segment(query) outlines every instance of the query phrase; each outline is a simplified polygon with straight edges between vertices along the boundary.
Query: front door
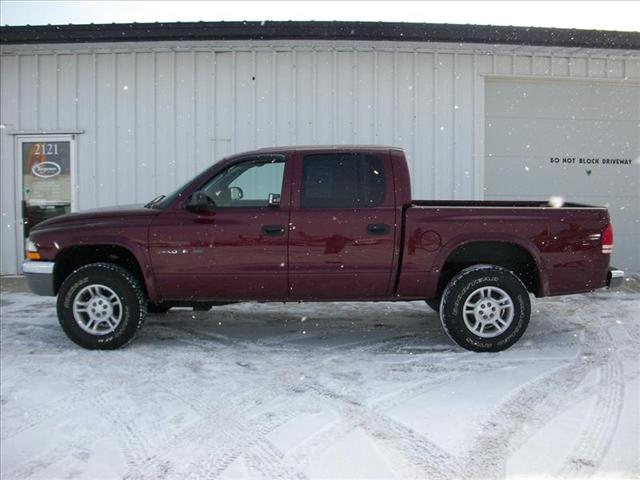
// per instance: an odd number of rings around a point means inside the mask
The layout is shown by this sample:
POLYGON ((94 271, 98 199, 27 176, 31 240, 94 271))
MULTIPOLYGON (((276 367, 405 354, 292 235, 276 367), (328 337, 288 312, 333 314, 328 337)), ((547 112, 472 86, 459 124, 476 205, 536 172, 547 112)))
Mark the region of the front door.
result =
POLYGON ((168 209, 155 219, 150 229, 150 248, 153 268, 159 293, 165 300, 191 298, 198 300, 285 300, 287 293, 287 226, 289 221, 288 194, 285 188, 285 157, 272 155, 242 160, 232 164, 214 176, 200 188, 213 202, 207 211, 192 212, 183 206, 168 209), (280 195, 280 205, 275 205, 273 199, 280 195))
POLYGON ((359 299, 377 299, 387 297, 390 291, 396 229, 396 216, 390 160, 387 154, 348 153, 337 152, 306 155, 298 161, 291 216, 289 256, 289 293, 291 299, 324 300, 359 299))
POLYGON ((44 220, 70 212, 72 208, 73 189, 72 184, 74 145, 72 135, 57 135, 37 137, 18 137, 18 150, 21 160, 21 215, 23 226, 23 243, 33 227, 44 220))

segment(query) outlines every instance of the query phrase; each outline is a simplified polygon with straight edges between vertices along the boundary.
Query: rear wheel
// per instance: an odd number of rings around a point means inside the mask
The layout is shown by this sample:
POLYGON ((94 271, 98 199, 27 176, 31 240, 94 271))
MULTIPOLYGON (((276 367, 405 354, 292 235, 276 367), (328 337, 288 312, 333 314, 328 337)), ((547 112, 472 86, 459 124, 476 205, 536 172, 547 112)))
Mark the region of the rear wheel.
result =
POLYGON ((60 324, 66 334, 73 342, 87 349, 116 349, 130 342, 144 322, 147 304, 143 289, 138 279, 127 270, 117 265, 106 263, 93 263, 80 268, 67 277, 60 288, 57 301, 57 311, 60 324))
POLYGON ((440 315, 443 328, 452 340, 465 349, 481 352, 497 352, 508 348, 518 341, 527 328, 530 316, 530 301, 527 289, 514 273, 501 267, 490 265, 478 265, 467 268, 456 275, 448 284, 443 294, 440 315))

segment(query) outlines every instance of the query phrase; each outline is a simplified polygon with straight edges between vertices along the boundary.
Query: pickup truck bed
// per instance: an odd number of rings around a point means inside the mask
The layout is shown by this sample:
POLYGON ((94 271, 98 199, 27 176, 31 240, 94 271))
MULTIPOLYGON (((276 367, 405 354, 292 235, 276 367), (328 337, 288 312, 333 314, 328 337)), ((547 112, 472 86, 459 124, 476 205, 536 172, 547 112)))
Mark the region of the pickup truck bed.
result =
POLYGON ((512 264, 511 269, 519 270, 531 292, 540 297, 577 293, 605 287, 607 279, 608 257, 602 254, 601 235, 609 223, 607 208, 576 204, 566 204, 561 207, 549 207, 548 203, 537 202, 425 201, 413 201, 404 214, 405 236, 404 247, 405 253, 401 267, 402 275, 398 290, 401 296, 417 293, 424 295, 424 279, 428 277, 426 297, 437 296, 438 289, 450 279, 452 263, 494 262, 496 254, 504 256, 502 263, 518 261, 521 267, 512 264), (450 256, 457 249, 460 255, 450 256))

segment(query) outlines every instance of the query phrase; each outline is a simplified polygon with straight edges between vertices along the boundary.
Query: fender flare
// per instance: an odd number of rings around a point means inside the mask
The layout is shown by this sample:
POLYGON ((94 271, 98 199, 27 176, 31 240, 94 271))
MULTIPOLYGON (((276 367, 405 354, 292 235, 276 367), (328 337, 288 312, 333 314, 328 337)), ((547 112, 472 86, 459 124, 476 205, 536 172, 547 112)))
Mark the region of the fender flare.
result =
POLYGON ((533 243, 522 237, 514 235, 496 234, 497 235, 478 233, 466 233, 452 238, 446 242, 440 250, 433 263, 433 270, 438 278, 443 267, 451 255, 460 247, 476 243, 487 242, 507 244, 521 248, 530 255, 534 262, 537 270, 539 291, 534 293, 538 296, 546 296, 548 293, 548 280, 545 274, 544 263, 539 251, 533 243))

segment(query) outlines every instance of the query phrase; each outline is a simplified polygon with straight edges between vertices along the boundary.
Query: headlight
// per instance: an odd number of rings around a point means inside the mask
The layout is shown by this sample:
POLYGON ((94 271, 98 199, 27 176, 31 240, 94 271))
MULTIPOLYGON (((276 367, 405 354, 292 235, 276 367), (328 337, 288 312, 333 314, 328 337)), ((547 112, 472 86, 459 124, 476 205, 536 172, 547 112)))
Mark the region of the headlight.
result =
POLYGON ((26 247, 26 251, 29 252, 37 252, 38 250, 36 243, 29 239, 27 241, 26 247))
POLYGON ((38 253, 38 249, 36 243, 29 239, 28 238, 26 245, 26 257, 30 260, 40 260, 40 254, 38 253))

